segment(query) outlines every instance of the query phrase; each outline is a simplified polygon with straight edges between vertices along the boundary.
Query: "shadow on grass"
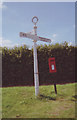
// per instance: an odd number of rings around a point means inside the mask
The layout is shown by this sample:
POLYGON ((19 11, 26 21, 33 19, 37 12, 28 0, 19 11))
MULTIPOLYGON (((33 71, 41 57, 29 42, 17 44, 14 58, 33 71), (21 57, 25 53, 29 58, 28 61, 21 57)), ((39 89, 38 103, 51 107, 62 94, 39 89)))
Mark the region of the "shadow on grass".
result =
POLYGON ((74 97, 76 99, 77 99, 77 95, 73 96, 71 97, 74 97))
POLYGON ((72 101, 77 101, 77 95, 72 96, 72 100, 71 98, 72 101))
POLYGON ((48 96, 41 94, 39 95, 39 99, 43 99, 50 100, 54 100, 55 102, 56 98, 48 96))
POLYGON ((55 94, 55 91, 51 91, 51 94, 55 94))

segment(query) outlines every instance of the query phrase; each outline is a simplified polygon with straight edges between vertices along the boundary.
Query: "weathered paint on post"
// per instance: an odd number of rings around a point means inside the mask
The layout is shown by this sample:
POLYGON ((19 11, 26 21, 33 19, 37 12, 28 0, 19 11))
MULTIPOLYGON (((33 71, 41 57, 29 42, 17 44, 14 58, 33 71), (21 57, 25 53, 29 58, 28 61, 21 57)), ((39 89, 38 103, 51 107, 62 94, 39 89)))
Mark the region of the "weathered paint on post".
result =
MULTIPOLYGON (((39 92, 39 79, 38 70, 38 66, 37 53, 37 47, 36 49, 37 45, 36 42, 37 42, 36 38, 34 41, 33 39, 34 45, 34 77, 35 89, 35 96, 38 96, 39 92)), ((34 28, 34 34, 37 35, 37 27, 35 23, 34 28)))

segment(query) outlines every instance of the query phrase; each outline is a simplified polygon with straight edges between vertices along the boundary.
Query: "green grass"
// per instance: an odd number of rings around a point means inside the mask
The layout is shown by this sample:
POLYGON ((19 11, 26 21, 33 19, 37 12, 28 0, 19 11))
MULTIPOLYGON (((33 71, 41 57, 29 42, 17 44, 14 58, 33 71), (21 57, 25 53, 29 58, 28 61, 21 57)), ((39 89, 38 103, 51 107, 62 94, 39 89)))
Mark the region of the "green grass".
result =
POLYGON ((2 88, 2 114, 3 118, 75 118, 75 103, 77 100, 77 95, 75 93, 75 83, 72 84, 58 85, 57 84, 57 88, 58 94, 56 95, 54 91, 54 87, 53 85, 45 86, 40 86, 40 94, 36 99, 35 96, 35 91, 34 87, 14 87, 2 88))

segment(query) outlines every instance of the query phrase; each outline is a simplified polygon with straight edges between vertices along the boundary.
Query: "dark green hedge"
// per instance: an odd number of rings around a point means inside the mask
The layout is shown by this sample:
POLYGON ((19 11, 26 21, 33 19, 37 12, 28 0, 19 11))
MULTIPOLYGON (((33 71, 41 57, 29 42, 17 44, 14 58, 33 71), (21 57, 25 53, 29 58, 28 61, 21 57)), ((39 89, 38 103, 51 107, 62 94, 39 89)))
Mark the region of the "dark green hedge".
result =
MULTIPOLYGON (((51 45, 47 46, 47 45, 42 46, 42 45, 37 47, 38 57, 39 79, 40 85, 46 85, 55 83, 60 84, 75 82, 75 55, 77 52, 77 47, 69 46, 68 47, 67 43, 62 44, 64 45, 59 44, 51 45), (55 73, 49 73, 49 69, 48 60, 49 57, 55 57, 56 63, 57 72, 55 73)), ((34 85, 34 76, 33 65, 34 67, 33 58, 33 50, 34 49, 30 50, 25 45, 21 47, 17 47, 10 49, 6 48, 2 48, 2 86, 21 86, 30 85, 34 85)))

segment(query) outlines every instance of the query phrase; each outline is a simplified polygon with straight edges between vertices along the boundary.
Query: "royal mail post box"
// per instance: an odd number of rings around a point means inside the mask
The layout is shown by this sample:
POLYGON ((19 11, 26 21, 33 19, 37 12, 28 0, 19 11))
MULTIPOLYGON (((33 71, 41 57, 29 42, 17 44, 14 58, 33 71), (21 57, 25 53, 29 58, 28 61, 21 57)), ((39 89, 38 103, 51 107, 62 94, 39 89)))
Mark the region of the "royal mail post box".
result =
POLYGON ((48 59, 49 63, 49 72, 52 73, 56 72, 57 70, 56 69, 55 58, 53 57, 48 59))

